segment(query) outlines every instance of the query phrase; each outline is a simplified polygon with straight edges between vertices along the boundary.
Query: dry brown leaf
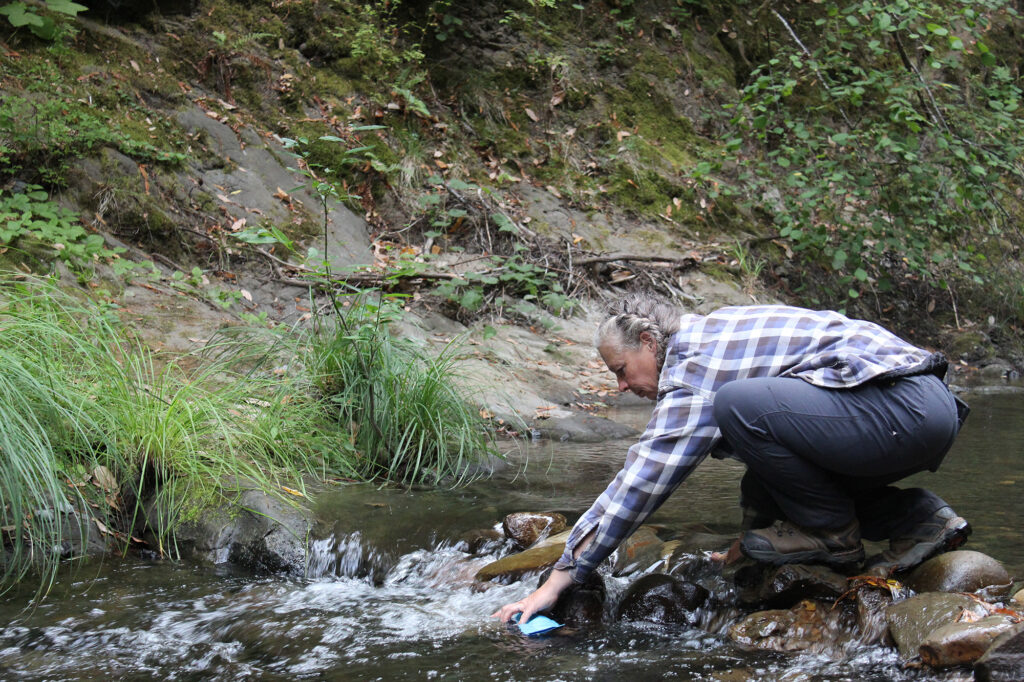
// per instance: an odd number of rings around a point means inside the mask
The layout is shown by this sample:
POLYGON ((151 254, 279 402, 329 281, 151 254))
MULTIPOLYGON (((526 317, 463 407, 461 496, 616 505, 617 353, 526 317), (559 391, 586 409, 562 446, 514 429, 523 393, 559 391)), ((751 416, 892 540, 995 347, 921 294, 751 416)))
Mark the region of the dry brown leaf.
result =
POLYGON ((299 491, 284 486, 280 486, 282 490, 294 496, 301 497, 305 497, 305 494, 299 491))
POLYGON ((556 92, 552 97, 550 101, 551 107, 555 107, 564 101, 565 96, 565 92, 556 92))
POLYGON ((115 490, 118 486, 116 479, 106 466, 98 465, 92 472, 93 482, 96 486, 108 491, 115 490))
POLYGON ((484 419, 490 419, 494 416, 491 412, 484 408, 480 408, 479 413, 480 417, 484 419))
POLYGON ((232 224, 229 228, 231 232, 236 232, 242 229, 245 225, 247 221, 246 218, 240 218, 232 223, 232 224))
POLYGON ((526 114, 532 121, 537 122, 540 120, 536 113, 531 110, 529 107, 523 109, 526 114))

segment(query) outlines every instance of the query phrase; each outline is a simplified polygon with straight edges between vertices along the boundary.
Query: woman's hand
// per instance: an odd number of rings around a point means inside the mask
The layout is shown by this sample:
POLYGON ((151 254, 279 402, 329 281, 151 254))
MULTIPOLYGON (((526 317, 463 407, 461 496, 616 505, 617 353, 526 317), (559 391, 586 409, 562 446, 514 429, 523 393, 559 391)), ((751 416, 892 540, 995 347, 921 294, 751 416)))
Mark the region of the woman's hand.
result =
POLYGON ((522 613, 519 622, 525 624, 536 613, 553 607, 559 595, 573 582, 568 570, 554 570, 546 582, 523 600, 507 604, 491 615, 491 617, 497 617, 502 622, 508 622, 515 613, 522 613))

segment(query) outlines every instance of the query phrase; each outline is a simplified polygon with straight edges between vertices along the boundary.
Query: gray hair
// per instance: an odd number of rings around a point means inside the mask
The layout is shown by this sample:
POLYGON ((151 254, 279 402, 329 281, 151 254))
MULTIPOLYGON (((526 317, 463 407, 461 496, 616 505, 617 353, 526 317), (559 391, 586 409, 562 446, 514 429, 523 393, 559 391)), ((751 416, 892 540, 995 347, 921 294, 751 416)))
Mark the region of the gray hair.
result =
POLYGON ((595 333, 594 344, 597 348, 609 343, 620 349, 636 349, 642 345, 640 335, 647 331, 656 341, 656 357, 658 370, 664 365, 668 339, 679 329, 682 310, 661 298, 647 293, 635 293, 612 302, 605 311, 605 318, 599 325, 595 333))

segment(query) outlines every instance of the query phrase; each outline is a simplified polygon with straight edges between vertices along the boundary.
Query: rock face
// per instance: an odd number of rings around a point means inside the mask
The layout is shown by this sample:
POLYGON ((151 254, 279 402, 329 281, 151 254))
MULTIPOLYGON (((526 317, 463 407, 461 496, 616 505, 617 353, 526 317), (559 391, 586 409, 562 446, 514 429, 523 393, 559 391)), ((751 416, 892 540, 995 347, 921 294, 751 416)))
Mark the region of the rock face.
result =
POLYGON ((977 660, 974 668, 975 679, 981 682, 1017 682, 1024 679, 1024 622, 1014 626, 997 637, 983 656, 977 660))
POLYGON ((991 585, 1005 585, 1011 582, 1011 577, 998 561, 980 552, 965 550, 958 550, 942 554, 927 561, 912 572, 904 581, 906 585, 918 593, 933 592, 972 592, 991 585))
POLYGON ((697 624, 698 618, 696 611, 705 604, 709 596, 708 590, 697 584, 679 580, 664 574, 651 574, 642 577, 630 585, 620 602, 617 611, 617 619, 622 620, 651 622, 661 624, 697 624))
POLYGON ((918 655, 921 644, 939 627, 952 623, 966 611, 976 617, 984 617, 988 613, 978 602, 966 595, 937 592, 918 595, 894 604, 887 609, 886 618, 890 634, 903 658, 908 659, 918 655))
POLYGON ((521 548, 530 547, 540 540, 561 532, 566 529, 566 518, 560 513, 544 513, 518 512, 507 515, 504 519, 502 526, 506 537, 510 538, 521 548))

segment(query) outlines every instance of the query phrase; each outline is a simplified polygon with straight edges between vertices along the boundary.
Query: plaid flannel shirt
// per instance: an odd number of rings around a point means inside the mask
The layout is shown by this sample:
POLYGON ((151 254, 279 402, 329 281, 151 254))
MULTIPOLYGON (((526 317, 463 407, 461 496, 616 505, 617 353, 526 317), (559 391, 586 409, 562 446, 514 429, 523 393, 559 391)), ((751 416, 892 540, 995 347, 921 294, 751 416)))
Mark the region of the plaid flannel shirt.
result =
POLYGON ((913 346, 874 323, 851 319, 834 312, 820 312, 785 306, 726 307, 706 316, 683 314, 679 331, 670 338, 659 382, 657 403, 641 440, 629 448, 623 467, 601 495, 575 525, 555 569, 571 569, 573 581, 580 582, 642 524, 713 449, 722 436, 711 413, 715 392, 727 382, 745 378, 783 376, 799 377, 815 385, 832 388, 850 388, 877 378, 945 372, 945 358, 913 346), (577 544, 596 528, 594 539, 576 560, 572 557, 577 544))

